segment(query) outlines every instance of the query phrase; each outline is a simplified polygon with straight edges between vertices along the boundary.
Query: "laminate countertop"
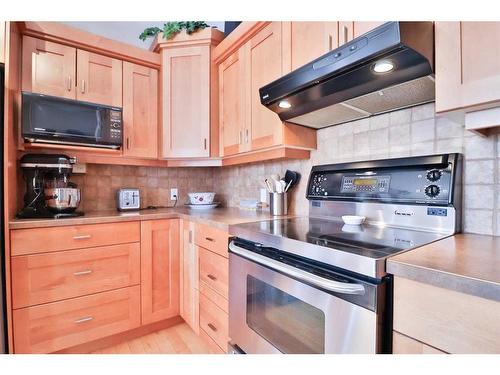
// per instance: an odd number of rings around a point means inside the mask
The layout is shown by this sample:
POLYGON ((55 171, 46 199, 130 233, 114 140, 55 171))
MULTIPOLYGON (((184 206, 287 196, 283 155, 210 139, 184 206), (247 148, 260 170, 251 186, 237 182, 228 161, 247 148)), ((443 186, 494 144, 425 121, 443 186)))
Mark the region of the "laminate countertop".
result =
POLYGON ((444 288, 493 300, 500 301, 500 237, 469 234, 459 234, 435 242, 390 258, 387 262, 387 272, 393 275, 444 288))
POLYGON ((283 218, 286 216, 276 217, 271 216, 268 211, 260 211, 244 210, 236 208, 217 208, 205 211, 199 210, 191 210, 187 208, 181 207, 179 208, 169 208, 147 209, 138 211, 122 212, 115 210, 89 212, 83 216, 74 218, 54 219, 14 219, 9 222, 9 229, 20 229, 77 225, 94 224, 116 222, 148 220, 160 219, 177 218, 185 219, 220 228, 227 231, 229 225, 255 221, 271 220, 274 218, 283 218))

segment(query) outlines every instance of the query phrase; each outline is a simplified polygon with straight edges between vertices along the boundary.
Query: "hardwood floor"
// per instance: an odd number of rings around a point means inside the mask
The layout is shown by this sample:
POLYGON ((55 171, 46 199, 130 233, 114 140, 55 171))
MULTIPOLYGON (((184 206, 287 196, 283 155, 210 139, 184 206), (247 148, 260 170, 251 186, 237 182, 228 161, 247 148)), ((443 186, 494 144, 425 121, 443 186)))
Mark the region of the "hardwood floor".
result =
POLYGON ((92 352, 92 354, 210 354, 211 350, 191 329, 185 322, 171 327, 113 346, 92 352))

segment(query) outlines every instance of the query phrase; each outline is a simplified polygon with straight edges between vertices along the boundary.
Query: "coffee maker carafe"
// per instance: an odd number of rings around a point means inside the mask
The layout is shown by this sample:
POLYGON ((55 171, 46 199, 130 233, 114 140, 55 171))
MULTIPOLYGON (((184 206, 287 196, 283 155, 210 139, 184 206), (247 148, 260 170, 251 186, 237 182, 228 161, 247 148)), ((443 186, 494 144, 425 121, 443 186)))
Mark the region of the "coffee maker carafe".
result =
POLYGON ((25 154, 20 161, 20 166, 23 171, 26 184, 26 191, 24 197, 24 207, 17 215, 18 218, 53 218, 74 217, 83 215, 83 212, 76 211, 81 199, 80 191, 74 183, 68 182, 76 160, 65 155, 31 154, 25 154))

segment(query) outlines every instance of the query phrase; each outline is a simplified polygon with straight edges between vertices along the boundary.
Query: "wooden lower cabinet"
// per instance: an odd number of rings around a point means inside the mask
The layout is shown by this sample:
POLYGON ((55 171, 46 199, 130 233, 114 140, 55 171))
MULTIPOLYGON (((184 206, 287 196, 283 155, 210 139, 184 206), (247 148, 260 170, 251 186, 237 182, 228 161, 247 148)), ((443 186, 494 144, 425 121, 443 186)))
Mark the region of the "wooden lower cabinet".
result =
POLYGON ((140 298, 140 286, 133 286, 125 288, 57 302, 15 310, 13 314, 14 338, 14 349, 16 353, 48 353, 101 338, 138 327, 141 323, 140 298))
POLYGON ((215 291, 225 298, 228 299, 228 274, 229 266, 228 259, 203 248, 199 248, 199 273, 200 281, 202 281, 215 291))
POLYGON ((179 250, 179 219, 163 219, 159 220, 141 221, 141 294, 142 324, 147 324, 177 316, 180 312, 180 292, 179 287, 180 273, 179 250))
POLYGON ((194 244, 195 230, 195 225, 193 222, 182 220, 181 229, 181 240, 180 253, 181 275, 180 279, 181 283, 181 292, 180 315, 189 326, 197 333, 199 332, 199 278, 198 255, 198 247, 194 244))

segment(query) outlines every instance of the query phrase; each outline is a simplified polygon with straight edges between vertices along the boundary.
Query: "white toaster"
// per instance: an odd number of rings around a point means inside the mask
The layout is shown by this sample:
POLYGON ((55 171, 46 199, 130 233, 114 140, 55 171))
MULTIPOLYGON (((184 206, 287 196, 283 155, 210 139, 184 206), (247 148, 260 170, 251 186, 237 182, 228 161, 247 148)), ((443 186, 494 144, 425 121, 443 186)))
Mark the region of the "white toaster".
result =
POLYGON ((135 188, 122 188, 117 191, 116 198, 116 203, 118 211, 137 210, 140 208, 140 193, 139 189, 135 188))

